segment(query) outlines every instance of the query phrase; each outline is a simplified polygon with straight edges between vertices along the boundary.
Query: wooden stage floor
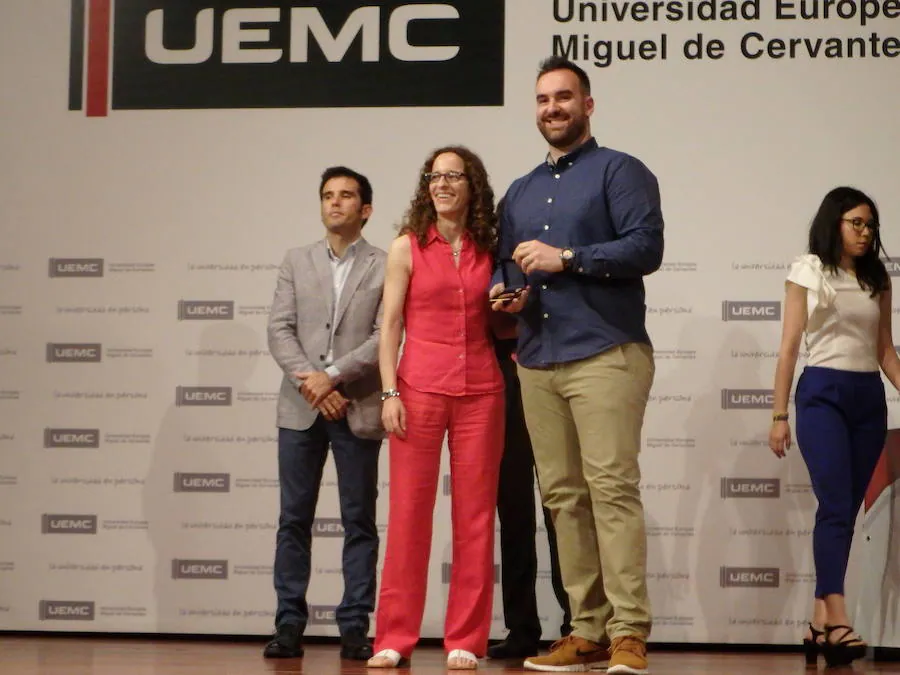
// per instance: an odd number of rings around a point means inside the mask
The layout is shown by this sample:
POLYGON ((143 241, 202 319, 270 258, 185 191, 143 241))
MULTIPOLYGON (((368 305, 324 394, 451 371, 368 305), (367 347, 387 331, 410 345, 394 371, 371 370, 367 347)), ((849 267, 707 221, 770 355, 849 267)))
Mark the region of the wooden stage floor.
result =
MULTIPOLYGON (((261 658, 263 643, 243 642, 162 640, 91 637, 91 638, 0 635, 0 675, 267 675, 297 673, 309 675, 349 675, 376 674, 381 671, 367 671, 364 664, 340 661, 338 647, 333 645, 308 645, 304 659, 274 661, 261 658)), ((816 673, 815 669, 806 669, 801 654, 724 653, 694 653, 653 651, 651 645, 650 666, 652 675, 783 675, 816 673)), ((420 647, 415 651, 411 668, 386 672, 396 675, 427 675, 447 672, 442 651, 435 647, 420 647)), ((821 659, 817 670, 830 675, 900 673, 900 663, 863 660, 856 662, 853 668, 827 669, 821 659)), ((478 670, 489 673, 525 673, 520 662, 483 661, 478 670)))

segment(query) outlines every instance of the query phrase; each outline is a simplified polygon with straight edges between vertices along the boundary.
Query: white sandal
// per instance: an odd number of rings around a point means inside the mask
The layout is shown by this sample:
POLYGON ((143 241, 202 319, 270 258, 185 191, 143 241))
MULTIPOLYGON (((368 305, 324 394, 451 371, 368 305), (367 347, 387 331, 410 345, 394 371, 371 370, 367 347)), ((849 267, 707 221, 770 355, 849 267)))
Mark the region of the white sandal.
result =
POLYGON ((384 649, 375 654, 367 661, 367 668, 396 668, 399 666, 404 665, 406 661, 398 651, 391 649, 384 649), (382 660, 377 663, 374 662, 377 660, 382 660))
POLYGON ((454 649, 448 654, 447 663, 448 670, 474 670, 478 668, 478 659, 474 654, 468 651, 459 649, 454 649), (462 662, 462 665, 453 665, 451 662, 455 660, 462 662))

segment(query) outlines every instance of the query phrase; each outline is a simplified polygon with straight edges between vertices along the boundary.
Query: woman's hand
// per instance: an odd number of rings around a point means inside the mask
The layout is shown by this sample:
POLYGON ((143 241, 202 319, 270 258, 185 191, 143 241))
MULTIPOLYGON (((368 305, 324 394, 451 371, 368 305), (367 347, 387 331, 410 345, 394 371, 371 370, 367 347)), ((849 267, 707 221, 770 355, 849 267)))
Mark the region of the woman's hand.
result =
POLYGON ((786 450, 790 449, 791 441, 791 430, 788 421, 774 421, 769 434, 769 446, 775 455, 781 458, 785 456, 786 450))
POLYGON ((394 433, 398 438, 404 439, 406 428, 406 412, 403 404, 399 397, 393 396, 384 401, 382 411, 382 422, 385 429, 388 434, 394 433))

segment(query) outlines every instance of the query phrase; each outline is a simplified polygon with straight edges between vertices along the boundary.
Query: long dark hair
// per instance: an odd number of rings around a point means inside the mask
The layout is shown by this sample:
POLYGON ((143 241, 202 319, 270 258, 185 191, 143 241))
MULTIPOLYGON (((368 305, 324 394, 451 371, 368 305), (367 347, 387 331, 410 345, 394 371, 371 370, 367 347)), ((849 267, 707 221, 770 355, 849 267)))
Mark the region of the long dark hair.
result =
POLYGON ((425 161, 420 171, 415 193, 401 224, 399 235, 414 233, 420 244, 424 246, 429 228, 436 222, 437 216, 424 173, 430 172, 436 158, 443 153, 454 153, 463 160, 470 187, 470 196, 466 224, 466 229, 470 234, 477 249, 483 252, 494 252, 497 241, 497 218, 494 205, 494 194, 483 162, 473 151, 461 146, 448 146, 434 150, 425 161))
MULTIPOLYGON (((843 240, 841 234, 842 217, 849 211, 861 205, 868 205, 872 213, 875 223, 880 223, 877 206, 869 196, 855 188, 842 186, 832 189, 824 198, 811 224, 809 232, 809 252, 818 256, 825 267, 832 272, 836 272, 843 253, 843 240)), ((879 228, 873 230, 871 245, 863 255, 855 258, 855 272, 861 288, 870 291, 872 298, 889 288, 889 278, 887 270, 880 256, 884 253, 879 228)))

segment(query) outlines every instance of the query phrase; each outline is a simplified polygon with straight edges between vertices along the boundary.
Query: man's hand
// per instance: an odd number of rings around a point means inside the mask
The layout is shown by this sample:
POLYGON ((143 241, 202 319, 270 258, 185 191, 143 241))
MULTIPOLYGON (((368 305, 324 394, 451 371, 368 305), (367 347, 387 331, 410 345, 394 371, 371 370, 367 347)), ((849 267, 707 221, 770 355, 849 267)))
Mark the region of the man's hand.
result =
POLYGON ((333 391, 326 396, 317 408, 328 421, 336 421, 343 418, 346 414, 349 403, 348 399, 344 398, 338 391, 333 391))
POLYGON ((327 395, 334 391, 334 384, 329 375, 322 371, 293 372, 294 376, 303 382, 299 390, 301 394, 313 408, 318 408, 327 395))
POLYGON ((529 293, 529 287, 525 287, 521 292, 512 297, 498 297, 503 289, 503 284, 497 284, 489 290, 489 297, 492 310, 510 313, 518 313, 525 307, 529 293))
POLYGON ((531 240, 518 245, 514 251, 512 257, 526 275, 538 271, 542 271, 550 273, 557 273, 563 271, 564 267, 560 254, 562 249, 550 246, 537 240, 531 240))

